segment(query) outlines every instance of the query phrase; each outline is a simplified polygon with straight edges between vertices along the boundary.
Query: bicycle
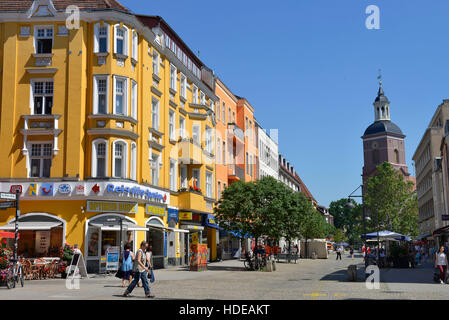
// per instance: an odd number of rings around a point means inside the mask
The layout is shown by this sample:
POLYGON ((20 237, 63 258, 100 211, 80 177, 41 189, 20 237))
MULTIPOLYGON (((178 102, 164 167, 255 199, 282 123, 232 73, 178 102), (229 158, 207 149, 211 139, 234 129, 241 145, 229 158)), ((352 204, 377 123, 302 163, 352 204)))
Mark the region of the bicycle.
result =
POLYGON ((254 260, 248 252, 245 255, 244 265, 245 269, 249 271, 253 271, 254 269, 254 260))
POLYGON ((12 289, 16 287, 16 282, 17 284, 20 282, 22 288, 24 285, 24 280, 23 267, 20 261, 17 261, 13 259, 9 259, 12 264, 9 268, 7 277, 6 282, 7 287, 8 289, 12 289))

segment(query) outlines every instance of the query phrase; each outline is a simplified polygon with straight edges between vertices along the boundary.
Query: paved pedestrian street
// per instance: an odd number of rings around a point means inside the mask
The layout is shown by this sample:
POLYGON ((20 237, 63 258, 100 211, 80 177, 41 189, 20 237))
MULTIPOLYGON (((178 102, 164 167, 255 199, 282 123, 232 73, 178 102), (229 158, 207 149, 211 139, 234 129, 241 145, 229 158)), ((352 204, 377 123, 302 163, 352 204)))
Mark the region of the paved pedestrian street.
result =
MULTIPOLYGON (((382 269, 380 289, 367 289, 363 277, 363 261, 359 255, 354 261, 348 256, 343 254, 343 260, 336 260, 333 253, 329 259, 299 260, 297 264, 281 262, 276 264, 276 272, 251 272, 243 270, 243 262, 235 260, 211 263, 208 271, 192 272, 182 268, 155 270, 156 281, 151 287, 152 293, 156 295, 156 299, 210 299, 249 300, 283 300, 287 299, 314 300, 375 299, 447 299, 449 295, 449 285, 432 283, 432 268, 430 264, 422 265, 414 269, 382 269), (358 282, 347 282, 347 267, 352 264, 358 264, 358 282)), ((26 281, 24 289, 20 287, 10 290, 5 287, 0 287, 0 299, 60 300, 81 299, 91 300, 96 299, 145 299, 142 287, 136 287, 130 298, 120 296, 124 290, 121 286, 121 281, 112 276, 93 275, 88 279, 80 279, 80 289, 67 289, 65 279, 26 281)))

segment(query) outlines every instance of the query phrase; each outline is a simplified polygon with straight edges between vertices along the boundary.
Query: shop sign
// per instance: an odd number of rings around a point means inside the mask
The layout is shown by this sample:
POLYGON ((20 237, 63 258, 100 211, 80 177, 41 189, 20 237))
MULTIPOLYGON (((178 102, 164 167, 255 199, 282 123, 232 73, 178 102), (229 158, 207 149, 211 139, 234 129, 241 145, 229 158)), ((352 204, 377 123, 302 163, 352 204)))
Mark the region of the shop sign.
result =
POLYGON ((192 213, 190 212, 179 212, 179 220, 192 220, 192 213))
POLYGON ((122 213, 137 213, 138 205, 137 203, 115 202, 90 201, 87 201, 87 211, 90 212, 99 212, 122 213))
POLYGON ((37 184, 33 184, 33 183, 29 185, 29 195, 32 196, 37 196, 37 184))
POLYGON ((168 222, 172 221, 170 220, 175 220, 176 223, 178 223, 179 219, 179 210, 175 209, 168 208, 167 210, 168 216, 168 222))
POLYGON ((60 185, 59 185, 58 189, 59 193, 64 194, 70 194, 71 192, 71 188, 70 184, 62 184, 60 185))
POLYGON ((92 191, 96 194, 100 192, 100 186, 99 188, 98 184, 96 184, 92 187, 92 191))
POLYGON ((206 217, 206 226, 216 228, 218 228, 218 225, 216 224, 215 215, 209 214, 206 217))
POLYGON ((110 247, 107 249, 106 256, 106 271, 114 271, 118 270, 119 264, 119 247, 117 246, 113 246, 115 247, 110 247))
POLYGON ((163 207, 156 206, 147 204, 146 207, 146 213, 150 215, 163 216, 165 216, 165 208, 163 207))
POLYGON ((12 193, 16 194, 17 192, 21 194, 22 192, 22 185, 12 185, 10 188, 10 193, 12 193))
POLYGON ((152 192, 148 189, 143 189, 139 187, 130 187, 122 185, 121 186, 117 186, 113 184, 108 184, 106 188, 106 192, 110 193, 125 194, 130 194, 133 196, 145 196, 149 199, 153 199, 158 200, 165 202, 167 200, 167 196, 156 192, 152 192))
POLYGON ((84 185, 77 185, 76 188, 76 194, 79 195, 84 195, 85 191, 85 189, 84 185))
POLYGON ((53 196, 54 190, 54 184, 52 183, 43 183, 41 187, 42 195, 45 196, 53 196))

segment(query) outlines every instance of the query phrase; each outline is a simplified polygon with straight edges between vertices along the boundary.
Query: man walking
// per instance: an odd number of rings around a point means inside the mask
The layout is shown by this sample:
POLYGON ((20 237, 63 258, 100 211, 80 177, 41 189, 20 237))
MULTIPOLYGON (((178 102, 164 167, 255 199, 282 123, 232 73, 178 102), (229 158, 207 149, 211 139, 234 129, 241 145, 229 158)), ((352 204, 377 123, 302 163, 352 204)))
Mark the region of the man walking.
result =
POLYGON ((340 260, 342 260, 341 254, 342 250, 342 248, 340 245, 337 249, 337 257, 336 259, 337 261, 340 257, 340 260))
POLYGON ((150 288, 148 282, 148 277, 147 275, 149 270, 146 266, 147 256, 145 252, 148 246, 148 242, 142 240, 140 248, 137 252, 134 262, 133 270, 134 276, 132 283, 128 287, 123 294, 123 296, 128 296, 133 290, 141 279, 145 293, 145 296, 149 298, 154 298, 154 295, 150 295, 150 288))

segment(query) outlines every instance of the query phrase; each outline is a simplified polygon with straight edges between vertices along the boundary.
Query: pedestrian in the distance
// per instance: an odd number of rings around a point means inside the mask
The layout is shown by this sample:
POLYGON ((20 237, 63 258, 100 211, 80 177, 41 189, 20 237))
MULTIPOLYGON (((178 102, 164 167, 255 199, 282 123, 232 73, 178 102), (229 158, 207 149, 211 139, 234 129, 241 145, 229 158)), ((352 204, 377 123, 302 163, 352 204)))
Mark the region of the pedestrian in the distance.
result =
POLYGON ((154 295, 150 295, 150 288, 148 282, 148 273, 149 269, 145 266, 147 257, 145 252, 148 246, 148 242, 142 240, 140 248, 137 252, 134 260, 134 264, 133 268, 134 276, 132 283, 128 287, 123 294, 123 296, 128 296, 133 290, 139 281, 140 279, 142 282, 145 293, 145 296, 149 298, 154 298, 154 295))
POLYGON ((439 251, 435 256, 435 267, 439 269, 440 273, 440 283, 443 284, 444 284, 446 276, 447 267, 448 263, 447 255, 444 252, 444 246, 441 246, 439 251))
POLYGON ((353 261, 354 259, 354 250, 352 246, 350 248, 350 254, 352 258, 353 261))
POLYGON ((342 259, 341 254, 342 250, 341 246, 337 248, 337 256, 336 260, 338 260, 340 258, 341 261, 342 259))
POLYGON ((134 254, 130 251, 131 247, 130 243, 126 243, 128 244, 125 244, 124 249, 122 261, 123 261, 122 266, 121 266, 123 274, 122 275, 122 287, 125 287, 125 281, 128 280, 128 286, 131 284, 132 280, 132 274, 133 266, 134 254))

